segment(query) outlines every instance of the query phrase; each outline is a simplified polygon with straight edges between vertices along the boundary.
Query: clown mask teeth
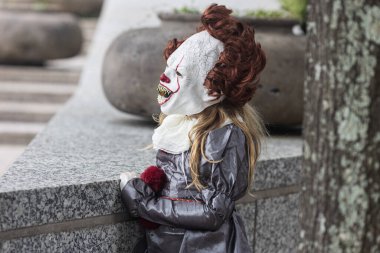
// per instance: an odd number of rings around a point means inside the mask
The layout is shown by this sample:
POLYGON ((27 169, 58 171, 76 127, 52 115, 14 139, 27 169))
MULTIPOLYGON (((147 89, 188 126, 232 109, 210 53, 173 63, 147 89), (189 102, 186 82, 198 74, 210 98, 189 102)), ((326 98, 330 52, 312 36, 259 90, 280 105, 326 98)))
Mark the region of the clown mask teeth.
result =
POLYGON ((157 100, 160 105, 161 105, 168 101, 173 93, 173 92, 168 89, 162 85, 160 83, 157 88, 158 93, 157 100))

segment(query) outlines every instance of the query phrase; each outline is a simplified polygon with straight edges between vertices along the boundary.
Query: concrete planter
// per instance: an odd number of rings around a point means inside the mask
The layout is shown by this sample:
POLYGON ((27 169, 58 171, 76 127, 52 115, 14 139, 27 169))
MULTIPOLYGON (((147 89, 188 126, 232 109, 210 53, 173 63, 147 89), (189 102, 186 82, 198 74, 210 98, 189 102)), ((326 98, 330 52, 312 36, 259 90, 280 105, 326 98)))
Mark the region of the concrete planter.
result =
MULTIPOLYGON (((168 40, 175 37, 182 38, 194 33, 200 19, 200 15, 160 13, 159 16, 162 22, 161 28, 146 28, 128 31, 120 35, 111 45, 104 60, 103 71, 103 85, 106 96, 111 103, 119 110, 148 117, 159 112, 159 107, 156 102, 156 88, 159 77, 166 66, 162 56, 162 51, 168 40)), ((302 124, 303 104, 304 57, 306 40, 304 36, 296 36, 291 33, 292 26, 298 22, 291 20, 261 20, 245 18, 244 21, 254 26, 257 40, 261 43, 267 55, 267 66, 261 77, 261 84, 251 103, 256 106, 267 124, 282 125, 298 125, 302 124)))
POLYGON ((76 18, 70 14, 58 13, 46 13, 26 11, 0 11, 0 64, 40 64, 47 60, 71 57, 76 55, 80 52, 83 39, 81 29, 76 18))

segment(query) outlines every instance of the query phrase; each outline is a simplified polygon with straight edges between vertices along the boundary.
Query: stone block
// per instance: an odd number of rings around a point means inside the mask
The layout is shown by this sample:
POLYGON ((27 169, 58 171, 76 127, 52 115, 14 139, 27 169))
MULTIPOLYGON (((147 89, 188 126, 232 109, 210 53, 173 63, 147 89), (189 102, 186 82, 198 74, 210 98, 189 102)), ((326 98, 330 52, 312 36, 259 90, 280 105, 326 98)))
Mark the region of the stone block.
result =
POLYGON ((38 252, 132 252, 133 247, 141 233, 136 222, 125 222, 116 224, 96 226, 94 227, 69 231, 63 231, 54 233, 38 234, 32 236, 24 237, 1 241, 0 244, 0 252, 6 253, 13 252, 23 253, 38 252))
POLYGON ((256 222, 257 208, 257 203, 256 201, 248 204, 240 204, 236 205, 236 209, 242 218, 244 222, 245 228, 247 234, 247 238, 251 248, 254 249, 255 245, 256 237, 255 239, 256 227, 257 220, 256 222))
POLYGON ((257 200, 257 209, 255 241, 255 252, 264 253, 292 253, 296 252, 297 247, 299 240, 300 227, 299 222, 299 193, 289 195, 257 200))
POLYGON ((299 184, 301 179, 301 167, 302 143, 302 139, 296 136, 272 136, 266 139, 263 143, 261 156, 255 169, 253 191, 258 191, 262 190, 295 185, 299 184))

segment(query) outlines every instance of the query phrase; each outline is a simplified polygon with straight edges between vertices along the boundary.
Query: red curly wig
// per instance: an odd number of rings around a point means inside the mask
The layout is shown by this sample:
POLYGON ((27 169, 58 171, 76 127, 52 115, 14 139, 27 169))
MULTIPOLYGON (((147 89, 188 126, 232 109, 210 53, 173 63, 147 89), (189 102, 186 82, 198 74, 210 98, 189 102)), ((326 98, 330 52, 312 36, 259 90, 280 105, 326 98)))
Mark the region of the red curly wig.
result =
MULTIPOLYGON (((209 90, 209 95, 220 97, 223 93, 226 97, 222 103, 237 107, 241 107, 249 101, 253 96, 256 90, 259 79, 259 74, 264 68, 266 64, 266 57, 261 47, 260 43, 256 43, 255 41, 253 28, 231 16, 232 10, 228 9, 223 5, 211 4, 203 13, 201 19, 202 25, 197 28, 197 32, 207 30, 210 35, 224 43, 224 50, 221 54, 213 69, 210 70, 205 80, 204 84, 209 90)), ((163 53, 165 60, 186 40, 173 39, 169 41, 163 53)))

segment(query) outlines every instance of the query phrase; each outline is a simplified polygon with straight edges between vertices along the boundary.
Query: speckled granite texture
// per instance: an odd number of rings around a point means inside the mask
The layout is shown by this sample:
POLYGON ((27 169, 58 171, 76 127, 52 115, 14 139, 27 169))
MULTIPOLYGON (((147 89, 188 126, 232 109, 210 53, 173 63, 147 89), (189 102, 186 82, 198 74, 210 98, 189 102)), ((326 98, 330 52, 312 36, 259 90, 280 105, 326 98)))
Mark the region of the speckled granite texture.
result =
POLYGON ((256 227, 256 219, 257 205, 257 201, 255 201, 255 202, 247 204, 242 204, 236 205, 236 210, 238 211, 242 218, 245 224, 245 228, 247 235, 248 240, 252 249, 254 249, 255 245, 256 227))
POLYGON ((61 187, 57 187, 18 191, 1 193, 0 221, 1 231, 12 229, 59 222, 67 220, 80 219, 82 218, 123 212, 124 208, 121 202, 119 186, 113 181, 107 181, 103 182, 98 182, 61 187))
POLYGON ((300 228, 298 219, 299 211, 299 193, 284 196, 261 199, 249 204, 239 204, 235 206, 244 221, 248 239, 254 252, 261 253, 287 252, 292 253, 296 252, 298 241, 300 228))
MULTIPOLYGON (((259 162, 256 168, 254 181, 253 190, 260 190, 279 187, 287 186, 296 184, 300 183, 301 177, 301 157, 291 157, 274 159, 266 160, 259 162)), ((286 149, 286 145, 282 148, 286 149)))
POLYGON ((141 234, 141 230, 136 222, 125 222, 114 225, 102 226, 74 231, 55 233, 44 234, 31 237, 26 237, 0 242, 0 252, 5 253, 32 253, 36 252, 40 253, 44 252, 48 253, 59 252, 126 252, 132 252, 132 248, 141 234))
POLYGON ((279 197, 257 200, 256 234, 255 252, 264 253, 271 253, 275 252, 288 253, 292 253, 296 252, 300 230, 299 221, 299 193, 279 197))

